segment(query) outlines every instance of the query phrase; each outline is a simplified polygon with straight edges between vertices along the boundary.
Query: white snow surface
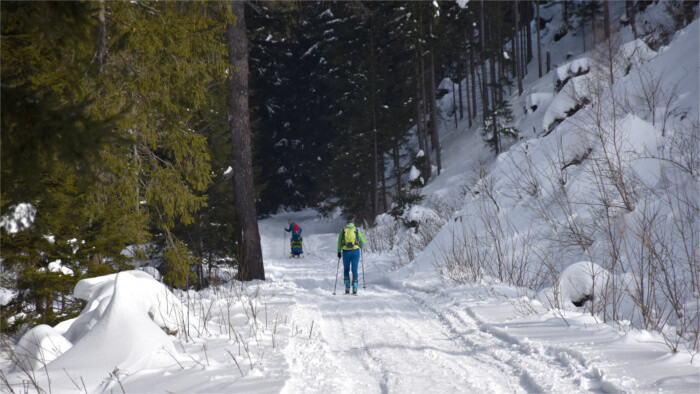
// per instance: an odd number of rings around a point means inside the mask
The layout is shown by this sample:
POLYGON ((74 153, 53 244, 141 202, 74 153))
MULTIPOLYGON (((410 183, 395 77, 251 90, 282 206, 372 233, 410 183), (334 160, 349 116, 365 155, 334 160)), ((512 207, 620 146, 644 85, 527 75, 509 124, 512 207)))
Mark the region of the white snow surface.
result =
MULTIPOLYGON (((395 270, 390 255, 367 254, 363 259, 359 296, 345 295, 339 289, 334 296, 337 233, 344 223, 337 219, 323 219, 311 210, 293 213, 285 212, 260 222, 267 279, 242 286, 235 282, 222 287, 177 294, 177 298, 191 305, 184 315, 199 322, 190 324, 190 333, 168 336, 159 326, 169 319, 152 321, 147 312, 163 313, 180 307, 168 291, 146 274, 135 270, 79 282, 75 294, 90 301, 80 318, 53 327, 37 326, 19 341, 26 361, 40 355, 48 368, 35 364, 36 378, 41 387, 48 388, 47 370, 53 392, 83 391, 72 382, 84 381, 89 392, 131 392, 481 392, 690 391, 700 383, 700 370, 684 352, 672 356, 657 336, 648 332, 614 328, 583 312, 559 311, 565 318, 544 308, 539 301, 522 297, 518 290, 490 280, 462 286, 439 278, 425 261, 416 261, 412 268, 395 270), (305 258, 288 258, 288 240, 282 230, 290 215, 304 228, 305 258), (93 325, 81 323, 81 317, 92 314, 93 325)), ((19 389, 24 374, 5 367, 11 382, 19 389)))

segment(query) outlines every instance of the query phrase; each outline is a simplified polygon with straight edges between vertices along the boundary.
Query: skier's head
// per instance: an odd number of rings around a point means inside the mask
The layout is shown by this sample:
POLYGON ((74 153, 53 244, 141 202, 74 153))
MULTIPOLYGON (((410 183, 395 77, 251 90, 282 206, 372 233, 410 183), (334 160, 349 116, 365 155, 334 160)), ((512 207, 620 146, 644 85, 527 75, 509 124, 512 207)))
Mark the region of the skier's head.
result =
POLYGON ((288 222, 290 224, 294 221, 291 219, 289 219, 288 222))
POLYGON ((355 218, 355 215, 353 214, 349 214, 348 217, 348 221, 350 222, 354 222, 355 218))

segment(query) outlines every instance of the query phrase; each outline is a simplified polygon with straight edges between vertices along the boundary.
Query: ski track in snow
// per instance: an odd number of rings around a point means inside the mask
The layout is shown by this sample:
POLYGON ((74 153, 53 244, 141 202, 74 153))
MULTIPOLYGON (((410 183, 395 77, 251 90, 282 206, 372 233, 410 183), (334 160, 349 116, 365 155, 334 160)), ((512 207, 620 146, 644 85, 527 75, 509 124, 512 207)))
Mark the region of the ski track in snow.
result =
POLYGON ((292 332, 283 350, 289 369, 289 378, 282 392, 335 392, 358 391, 371 393, 402 392, 615 392, 621 391, 603 378, 603 374, 577 351, 554 347, 534 347, 479 319, 464 300, 412 289, 382 278, 374 267, 371 254, 365 258, 365 268, 368 280, 366 289, 362 289, 362 277, 358 297, 343 294, 342 262, 339 270, 337 295, 333 295, 337 259, 333 259, 336 239, 334 234, 317 234, 304 237, 305 257, 300 259, 280 258, 280 241, 274 242, 269 237, 267 246, 278 250, 276 258, 268 258, 271 251, 267 250, 266 269, 280 296, 289 296, 293 303, 288 309, 289 326, 292 332))

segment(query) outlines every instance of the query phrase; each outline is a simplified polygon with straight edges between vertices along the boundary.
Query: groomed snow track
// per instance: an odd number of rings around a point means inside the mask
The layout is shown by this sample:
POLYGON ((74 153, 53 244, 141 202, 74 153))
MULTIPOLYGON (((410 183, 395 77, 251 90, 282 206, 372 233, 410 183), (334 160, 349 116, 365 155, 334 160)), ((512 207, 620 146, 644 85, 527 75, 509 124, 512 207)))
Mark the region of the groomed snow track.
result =
POLYGON ((591 366, 580 353, 568 349, 552 347, 536 348, 479 319, 464 300, 436 298, 434 293, 413 289, 391 281, 376 269, 371 254, 364 261, 368 281, 366 290, 360 287, 358 298, 342 294, 342 263, 338 295, 333 295, 336 263, 334 234, 306 235, 307 245, 304 259, 267 258, 266 265, 270 280, 277 282, 278 295, 294 301, 288 310, 291 334, 283 352, 288 363, 290 377, 282 392, 583 392, 616 392, 621 391, 605 379, 598 369, 591 366))

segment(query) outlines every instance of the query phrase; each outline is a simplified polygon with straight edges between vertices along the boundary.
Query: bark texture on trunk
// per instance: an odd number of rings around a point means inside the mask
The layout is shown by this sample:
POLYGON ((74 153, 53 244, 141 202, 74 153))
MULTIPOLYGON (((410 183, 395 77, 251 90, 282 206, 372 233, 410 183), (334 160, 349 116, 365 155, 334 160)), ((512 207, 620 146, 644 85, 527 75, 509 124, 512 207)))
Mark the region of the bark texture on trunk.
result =
MULTIPOLYGON (((523 91, 522 74, 521 63, 516 60, 516 75, 518 90, 519 95, 522 95, 523 91)), ((515 0, 514 3, 515 21, 515 25, 516 37, 520 30, 520 22, 519 5, 519 1, 515 0)), ((516 39, 514 40, 515 46, 514 50, 516 59, 520 59, 520 53, 522 50, 518 44, 518 40, 516 39)))
POLYGON ((484 9, 485 5, 483 0, 481 0, 481 6, 480 19, 479 30, 481 49, 482 52, 481 67, 482 105, 482 121, 485 125, 486 121, 487 112, 489 107, 488 102, 488 87, 486 79, 486 66, 485 43, 485 39, 484 35, 486 30, 484 24, 484 9))
POLYGON ((540 15, 539 0, 537 0, 536 5, 536 25, 537 35, 536 39, 537 45, 538 69, 538 77, 541 78, 542 76, 542 60, 541 53, 540 30, 540 15))
POLYGON ((609 4, 608 0, 604 0, 603 2, 604 16, 604 38, 607 39, 610 37, 610 19, 609 4))
MULTIPOLYGON (((431 82, 430 91, 431 119, 431 145, 435 151, 436 163, 438 171, 437 174, 439 175, 441 171, 441 156, 438 129, 438 121, 436 99, 435 69, 434 62, 434 55, 431 49, 430 58, 430 84, 431 82)), ((432 34, 432 27, 431 29, 431 36, 432 34)))
POLYGON ((239 280, 265 279, 255 200, 252 166, 248 90, 248 40, 245 22, 244 3, 240 1, 231 1, 231 8, 237 19, 236 23, 227 25, 226 33, 229 56, 229 63, 232 67, 229 74, 229 123, 232 147, 233 161, 233 175, 235 206, 242 225, 243 257, 240 267, 239 280))

